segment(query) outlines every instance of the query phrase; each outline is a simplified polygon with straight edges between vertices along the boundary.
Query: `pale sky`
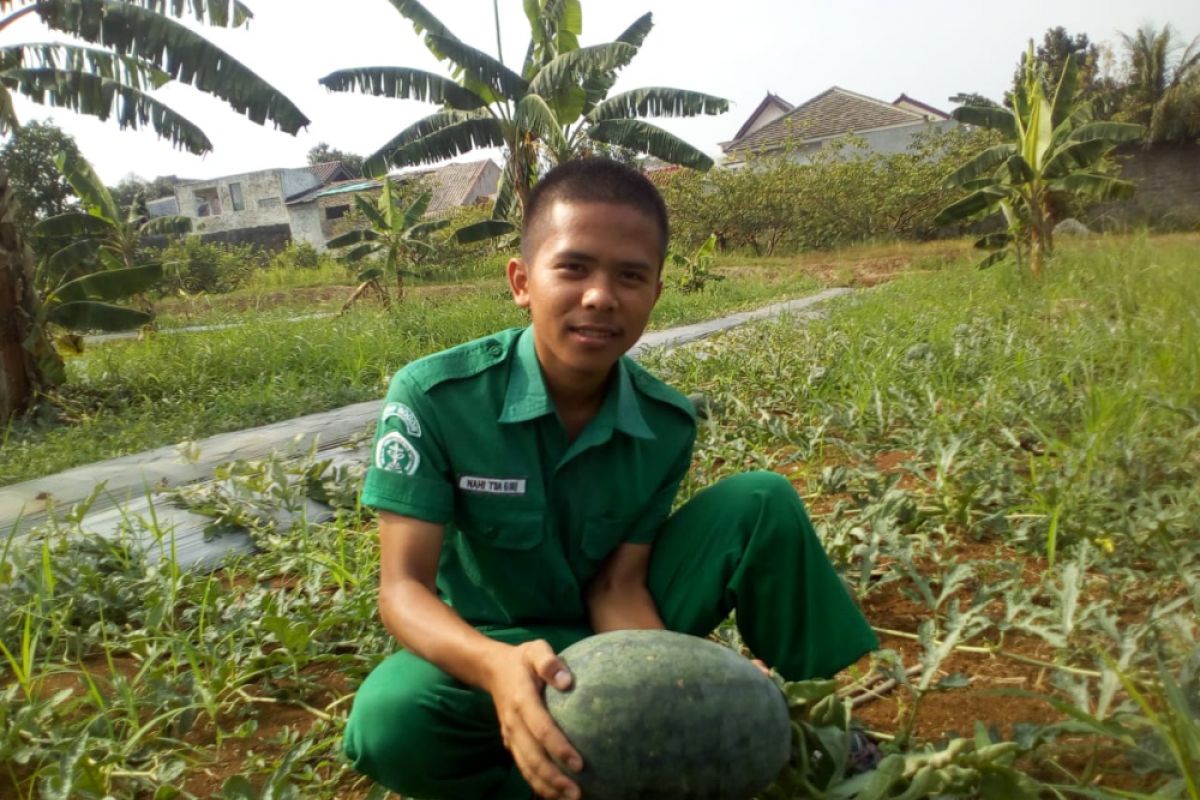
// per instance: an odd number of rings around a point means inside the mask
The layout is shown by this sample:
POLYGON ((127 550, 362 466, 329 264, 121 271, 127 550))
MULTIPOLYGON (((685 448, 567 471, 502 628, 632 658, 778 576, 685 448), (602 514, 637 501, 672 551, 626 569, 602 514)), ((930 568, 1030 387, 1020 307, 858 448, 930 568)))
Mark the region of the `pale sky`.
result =
MULTIPOLYGON (((797 105, 834 85, 891 102, 901 93, 949 111, 949 95, 973 90, 998 99, 1009 84, 1017 59, 1028 41, 1056 24, 1120 51, 1118 31, 1132 32, 1142 23, 1171 24, 1187 39, 1200 34, 1200 4, 1194 0, 1142 0, 1138 3, 1103 0, 1008 0, 1002 3, 961 0, 741 0, 735 3, 701 0, 584 0, 584 45, 610 41, 645 11, 654 11, 655 27, 635 60, 622 73, 614 92, 656 84, 698 90, 729 98, 732 110, 723 116, 662 121, 663 126, 715 156, 719 142, 730 138, 769 90, 797 105)), ((115 125, 16 99, 22 121, 51 118, 75 136, 83 152, 110 185, 129 173, 204 178, 277 167, 303 166, 307 150, 322 140, 340 149, 369 155, 410 123, 435 110, 430 104, 328 93, 316 81, 333 70, 357 66, 409 66, 448 74, 429 54, 409 23, 385 0, 245 0, 256 14, 248 30, 205 29, 208 36, 290 97, 313 122, 296 137, 252 124, 221 102, 183 86, 166 87, 159 97, 201 126, 213 142, 215 151, 203 158, 173 149, 150 132, 119 131, 115 125)), ((496 55, 491 0, 424 0, 425 4, 463 41, 496 55)), ((505 62, 518 70, 529 40, 521 0, 500 0, 505 62)), ((32 16, 4 31, 0 45, 53 39, 32 16)))

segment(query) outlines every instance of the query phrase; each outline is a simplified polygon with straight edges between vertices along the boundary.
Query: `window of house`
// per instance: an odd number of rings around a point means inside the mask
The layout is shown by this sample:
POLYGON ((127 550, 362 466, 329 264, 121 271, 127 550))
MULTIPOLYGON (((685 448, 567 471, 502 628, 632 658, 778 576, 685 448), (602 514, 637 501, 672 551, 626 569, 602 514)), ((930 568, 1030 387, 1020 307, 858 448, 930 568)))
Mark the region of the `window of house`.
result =
POLYGON ((257 206, 259 210, 263 210, 277 208, 281 206, 281 198, 277 197, 270 197, 266 198, 262 198, 257 201, 257 206))
POLYGON ((218 216, 222 214, 222 210, 219 193, 216 187, 201 189, 195 190, 194 194, 196 206, 196 217, 218 216))
POLYGON ((233 211, 238 212, 245 210, 245 204, 241 183, 229 183, 229 190, 233 211))
POLYGON ((327 220, 335 220, 343 218, 350 212, 350 205, 338 205, 336 206, 330 206, 325 209, 325 216, 327 220))

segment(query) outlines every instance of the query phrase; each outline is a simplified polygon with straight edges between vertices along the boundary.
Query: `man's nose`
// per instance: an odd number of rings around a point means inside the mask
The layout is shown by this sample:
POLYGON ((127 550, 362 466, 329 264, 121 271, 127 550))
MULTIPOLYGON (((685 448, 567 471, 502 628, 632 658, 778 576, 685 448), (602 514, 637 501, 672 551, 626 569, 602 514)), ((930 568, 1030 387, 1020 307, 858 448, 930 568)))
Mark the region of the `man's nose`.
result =
POLYGON ((600 310, 610 310, 616 307, 617 301, 610 279, 602 271, 598 271, 591 278, 583 296, 582 302, 585 308, 600 310))

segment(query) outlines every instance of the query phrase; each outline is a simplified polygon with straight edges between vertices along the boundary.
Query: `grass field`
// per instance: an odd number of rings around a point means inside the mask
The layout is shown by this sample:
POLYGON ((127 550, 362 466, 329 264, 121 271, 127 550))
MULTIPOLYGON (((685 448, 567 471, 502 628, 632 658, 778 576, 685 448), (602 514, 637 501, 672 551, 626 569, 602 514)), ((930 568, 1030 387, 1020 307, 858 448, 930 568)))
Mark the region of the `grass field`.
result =
MULTIPOLYGON (((832 797, 1197 797, 1200 787, 1200 361, 1200 237, 1068 242, 1041 282, 932 255, 904 270, 883 270, 886 254, 826 256, 805 265, 812 272, 844 269, 858 258, 886 283, 834 304, 823 321, 759 324, 645 361, 681 390, 706 392, 714 412, 703 424, 683 499, 723 476, 757 467, 786 474, 804 497, 824 541, 885 644, 830 685, 789 686, 802 732, 797 759, 770 796, 790 800, 825 793, 832 797), (888 760, 871 777, 846 780, 811 750, 840 740, 850 708, 882 744, 888 760)), ((0 684, 0 796, 276 797, 361 798, 371 795, 340 757, 339 735, 355 686, 392 647, 375 614, 376 551, 371 521, 352 505, 356 475, 326 473, 286 489, 282 466, 264 464, 239 476, 247 509, 291 502, 308 489, 347 504, 334 523, 281 529, 254 524, 262 552, 210 574, 182 573, 166 561, 151 569, 128 545, 89 538, 69 519, 41 536, 40 547, 12 548, 0 570, 0 684)), ((252 383, 288 352, 302 364, 324 352, 323 366, 376 391, 394 365, 372 360, 384 336, 397 357, 431 348, 482 320, 483 302, 413 303, 402 334, 386 316, 275 329, 260 361, 225 337, 180 339, 243 377, 223 383, 181 358, 179 385, 198 385, 231 410, 252 406, 228 388, 242 382, 303 394, 306 382, 252 383)), ((166 348, 124 364, 166 379, 166 348)), ((746 274, 764 264, 727 264, 731 274, 746 274)))
MULTIPOLYGON (((283 266, 268 266, 255 271, 245 286, 234 291, 220 294, 200 294, 178 297, 163 297, 156 304, 156 325, 161 330, 193 326, 232 324, 242 322, 249 312, 266 319, 282 319, 309 314, 338 312, 356 287, 355 276, 358 270, 352 270, 330 257, 320 259, 317 268, 302 268, 283 266)), ((434 272, 427 277, 406 278, 405 289, 421 295, 427 287, 443 287, 447 284, 472 285, 498 280, 503 273, 505 259, 498 255, 482 258, 457 269, 434 272)))
MULTIPOLYGON (((83 464, 184 441, 265 424, 384 396, 390 375, 413 358, 510 326, 525 324, 525 313, 513 305, 502 280, 495 278, 458 283, 411 287, 408 298, 389 312, 373 304, 362 304, 340 318, 318 317, 290 321, 289 317, 331 309, 327 304, 295 305, 322 296, 340 306, 351 288, 329 285, 227 297, 222 313, 192 318, 193 323, 238 325, 228 329, 182 334, 149 334, 140 340, 118 341, 90 347, 83 356, 69 360, 69 381, 54 398, 61 412, 53 418, 16 423, 0 431, 0 486, 83 464)), ((667 288, 656 309, 650 326, 661 328, 704 319, 810 293, 824 284, 792 261, 739 271, 701 293, 683 294, 667 288)))

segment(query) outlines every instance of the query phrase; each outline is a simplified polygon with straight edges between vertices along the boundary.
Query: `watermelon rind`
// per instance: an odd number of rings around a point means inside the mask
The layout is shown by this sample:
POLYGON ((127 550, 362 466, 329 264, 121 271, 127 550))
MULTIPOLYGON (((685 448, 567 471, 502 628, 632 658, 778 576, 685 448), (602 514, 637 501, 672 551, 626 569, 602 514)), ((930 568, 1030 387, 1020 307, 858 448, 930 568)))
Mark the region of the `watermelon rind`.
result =
POLYGON ((668 631, 631 630, 604 633, 585 638, 559 654, 574 676, 572 688, 563 693, 548 686, 545 695, 548 711, 583 759, 584 767, 579 773, 567 772, 580 787, 585 800, 748 800, 766 788, 780 772, 790 756, 791 728, 786 701, 778 686, 747 659, 728 648, 702 638, 668 631))

